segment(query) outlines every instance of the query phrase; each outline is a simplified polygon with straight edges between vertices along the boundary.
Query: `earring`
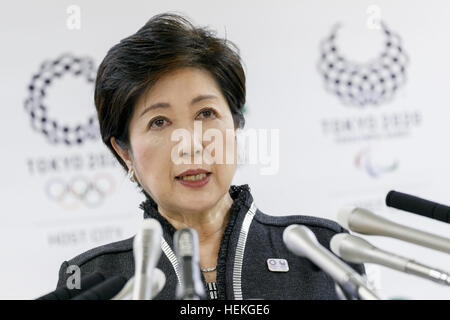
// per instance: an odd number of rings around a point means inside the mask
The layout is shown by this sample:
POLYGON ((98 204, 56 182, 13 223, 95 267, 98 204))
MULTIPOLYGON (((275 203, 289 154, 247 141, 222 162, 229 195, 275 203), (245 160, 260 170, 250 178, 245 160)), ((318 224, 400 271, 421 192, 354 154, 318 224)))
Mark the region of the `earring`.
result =
POLYGON ((134 177, 134 172, 133 168, 129 168, 128 174, 127 176, 129 180, 133 183, 137 182, 136 181, 134 177))

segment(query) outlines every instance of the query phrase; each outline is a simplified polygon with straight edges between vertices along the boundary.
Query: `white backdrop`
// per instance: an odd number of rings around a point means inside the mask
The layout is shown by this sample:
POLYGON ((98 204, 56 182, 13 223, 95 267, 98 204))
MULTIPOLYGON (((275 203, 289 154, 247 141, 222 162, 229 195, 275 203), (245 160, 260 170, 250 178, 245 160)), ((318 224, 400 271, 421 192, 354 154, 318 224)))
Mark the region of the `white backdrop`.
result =
MULTIPOLYGON (((300 214, 320 216, 335 220, 337 211, 345 205, 354 204, 370 209, 394 221, 442 235, 448 235, 450 227, 446 224, 385 207, 384 198, 391 188, 443 203, 450 203, 447 185, 450 155, 446 144, 450 131, 449 43, 447 39, 450 25, 450 4, 446 1, 335 1, 331 0, 289 1, 129 1, 125 3, 106 1, 29 1, 17 0, 0 10, 1 68, 0 79, 3 117, 0 129, 2 144, 0 195, 2 203, 0 233, 2 260, 0 279, 0 299, 33 299, 55 288, 60 263, 92 247, 133 236, 143 213, 138 207, 142 197, 130 183, 96 135, 95 123, 88 120, 95 116, 92 76, 109 48, 123 38, 135 32, 153 15, 168 11, 185 13, 196 25, 209 26, 238 45, 245 65, 247 81, 246 129, 279 129, 279 171, 273 175, 260 175, 261 165, 243 165, 238 170, 233 183, 250 185, 257 206, 266 213, 274 215, 300 214), (387 74, 379 89, 393 93, 390 99, 358 106, 341 100, 336 94, 326 89, 322 71, 333 81, 340 79, 344 90, 354 89, 354 97, 362 96, 356 84, 366 79, 343 80, 333 73, 339 65, 321 64, 321 45, 331 34, 335 25, 340 24, 331 55, 339 52, 348 62, 368 63, 379 56, 388 41, 378 23, 379 17, 396 36, 390 49, 401 47, 401 57, 405 57, 403 73, 396 68, 396 76, 405 74, 404 81, 394 90, 387 74)), ((384 298, 429 299, 449 299, 450 290, 439 285, 391 270, 367 265, 372 280, 384 298)), ((436 267, 450 270, 450 258, 445 254, 395 240, 376 237, 365 237, 374 244, 436 267)))

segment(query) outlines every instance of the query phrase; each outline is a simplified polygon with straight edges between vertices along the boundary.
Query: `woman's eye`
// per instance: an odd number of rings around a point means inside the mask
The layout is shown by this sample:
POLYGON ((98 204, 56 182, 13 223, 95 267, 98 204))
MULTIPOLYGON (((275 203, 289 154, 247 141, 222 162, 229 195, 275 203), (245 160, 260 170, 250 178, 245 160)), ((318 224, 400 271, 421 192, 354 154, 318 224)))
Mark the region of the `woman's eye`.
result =
POLYGON ((166 119, 162 118, 156 118, 150 122, 149 127, 151 129, 160 129, 164 127, 168 121, 166 119))
POLYGON ((203 119, 206 119, 210 118, 215 117, 217 116, 217 112, 214 110, 210 108, 200 111, 198 116, 203 119))

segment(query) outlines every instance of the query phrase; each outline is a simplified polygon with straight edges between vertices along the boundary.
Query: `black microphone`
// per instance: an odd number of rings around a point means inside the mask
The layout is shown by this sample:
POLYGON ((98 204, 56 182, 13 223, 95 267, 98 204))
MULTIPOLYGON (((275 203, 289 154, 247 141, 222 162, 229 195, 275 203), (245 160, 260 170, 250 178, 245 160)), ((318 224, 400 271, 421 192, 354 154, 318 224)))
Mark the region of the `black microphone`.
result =
POLYGON ((58 287, 56 290, 36 299, 37 300, 67 300, 71 299, 89 289, 97 285, 105 280, 105 278, 100 272, 95 272, 81 278, 80 283, 80 289, 70 289, 65 285, 58 287))
POLYGON ((444 222, 450 223, 450 207, 414 196, 392 190, 387 194, 386 199, 386 205, 390 207, 396 208, 401 210, 413 213, 430 218, 444 222))
POLYGON ((127 281, 127 278, 120 276, 114 276, 110 278, 92 288, 77 296, 70 300, 109 300, 115 296, 123 288, 127 281))
POLYGON ((205 299, 205 290, 201 278, 199 262, 199 244, 197 232, 193 229, 187 228, 182 228, 184 229, 177 230, 174 235, 174 248, 179 264, 181 283, 178 285, 176 293, 176 298, 182 300, 200 300, 205 299))

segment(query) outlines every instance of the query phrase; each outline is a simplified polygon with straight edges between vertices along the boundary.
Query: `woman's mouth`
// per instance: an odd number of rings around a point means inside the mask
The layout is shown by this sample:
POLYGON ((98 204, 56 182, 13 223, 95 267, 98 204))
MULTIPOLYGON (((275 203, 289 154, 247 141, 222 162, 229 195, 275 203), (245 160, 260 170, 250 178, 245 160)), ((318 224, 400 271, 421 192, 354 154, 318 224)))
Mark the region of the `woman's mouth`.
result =
POLYGON ((186 181, 196 181, 204 179, 208 174, 206 173, 199 173, 201 174, 191 175, 186 175, 181 177, 177 177, 177 179, 180 179, 186 181))
POLYGON ((206 173, 204 172, 196 174, 191 174, 180 176, 178 176, 174 179, 184 186, 190 187, 197 188, 201 187, 207 184, 210 178, 211 173, 209 172, 206 173))

